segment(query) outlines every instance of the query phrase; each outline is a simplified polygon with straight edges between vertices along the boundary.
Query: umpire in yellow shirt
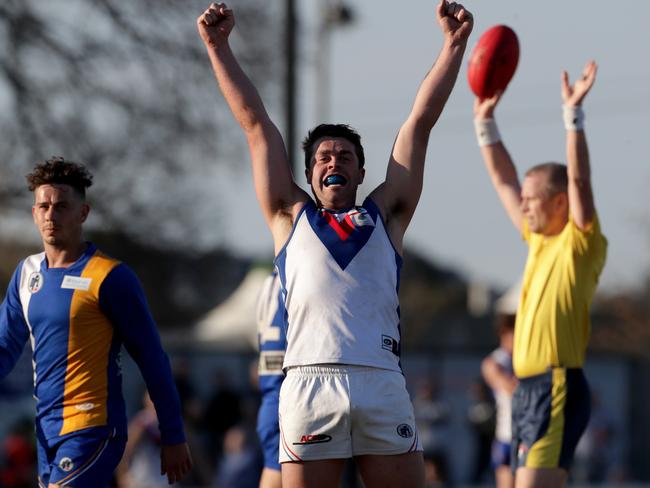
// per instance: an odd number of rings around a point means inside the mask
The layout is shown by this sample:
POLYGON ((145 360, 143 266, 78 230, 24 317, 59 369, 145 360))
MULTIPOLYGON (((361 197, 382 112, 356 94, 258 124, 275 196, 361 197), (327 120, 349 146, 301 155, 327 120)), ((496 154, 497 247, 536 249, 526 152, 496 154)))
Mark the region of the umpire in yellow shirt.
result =
POLYGON ((521 186, 513 162, 501 140, 494 116, 494 110, 502 94, 486 99, 476 99, 474 107, 476 133, 484 160, 496 191, 509 216, 528 244, 529 250, 515 328, 513 367, 520 382, 513 398, 513 422, 512 459, 516 487, 561 487, 566 485, 574 450, 587 425, 590 413, 589 389, 582 371, 590 332, 589 309, 606 256, 607 242, 601 231, 595 210, 590 178, 589 154, 584 129, 582 102, 594 83, 597 69, 595 62, 591 61, 585 67, 581 78, 570 85, 567 73, 562 73, 563 118, 566 130, 566 166, 558 163, 543 163, 528 170, 521 186))

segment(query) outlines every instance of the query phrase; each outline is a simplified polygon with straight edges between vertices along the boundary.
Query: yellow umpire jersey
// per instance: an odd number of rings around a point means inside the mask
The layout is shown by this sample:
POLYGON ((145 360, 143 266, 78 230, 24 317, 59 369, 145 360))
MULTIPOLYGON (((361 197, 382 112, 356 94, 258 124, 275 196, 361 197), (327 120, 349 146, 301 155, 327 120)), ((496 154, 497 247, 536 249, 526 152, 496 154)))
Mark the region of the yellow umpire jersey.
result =
POLYGON ((560 234, 548 237, 530 232, 525 219, 523 225, 523 238, 528 242, 529 252, 523 279, 522 290, 516 319, 513 358, 514 371, 518 378, 523 378, 543 373, 551 367, 582 368, 590 333, 589 311, 599 276, 605 264, 607 241, 601 232, 598 216, 594 215, 593 222, 583 231, 570 219, 560 234))

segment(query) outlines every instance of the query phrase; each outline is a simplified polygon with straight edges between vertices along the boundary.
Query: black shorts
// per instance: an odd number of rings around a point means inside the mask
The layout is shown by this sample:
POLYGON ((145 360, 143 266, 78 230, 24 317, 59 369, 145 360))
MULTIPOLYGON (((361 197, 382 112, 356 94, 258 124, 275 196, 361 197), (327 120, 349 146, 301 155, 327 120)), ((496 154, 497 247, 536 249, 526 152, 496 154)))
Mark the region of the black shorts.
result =
POLYGON ((539 468, 563 468, 568 470, 572 462, 575 449, 588 423, 591 410, 590 391, 582 369, 553 368, 546 373, 521 379, 512 399, 513 430, 511 461, 514 472, 518 467, 539 468))

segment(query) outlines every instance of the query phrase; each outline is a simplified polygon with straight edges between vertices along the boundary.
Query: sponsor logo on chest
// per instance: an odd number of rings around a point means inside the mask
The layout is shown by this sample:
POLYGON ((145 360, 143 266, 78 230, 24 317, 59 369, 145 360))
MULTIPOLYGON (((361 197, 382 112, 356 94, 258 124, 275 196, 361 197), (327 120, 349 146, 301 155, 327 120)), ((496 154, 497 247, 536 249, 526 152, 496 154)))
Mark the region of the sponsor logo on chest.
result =
POLYGON ((350 219, 356 227, 365 226, 375 226, 375 224, 368 212, 365 209, 361 208, 359 209, 355 209, 348 212, 350 219))
POLYGON ((77 290, 88 291, 92 281, 92 278, 88 278, 68 275, 65 275, 61 285, 61 289, 72 289, 77 290))

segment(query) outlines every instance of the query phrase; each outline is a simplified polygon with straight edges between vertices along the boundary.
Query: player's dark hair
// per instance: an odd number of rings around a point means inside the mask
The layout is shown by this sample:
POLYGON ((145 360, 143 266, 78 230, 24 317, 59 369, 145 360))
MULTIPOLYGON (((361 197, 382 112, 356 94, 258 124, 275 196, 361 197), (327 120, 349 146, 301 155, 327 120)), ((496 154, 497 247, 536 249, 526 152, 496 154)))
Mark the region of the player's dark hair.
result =
POLYGON ((547 190, 550 197, 559 193, 566 193, 568 188, 568 174, 566 165, 554 162, 548 162, 536 165, 535 165, 526 172, 526 177, 534 173, 545 173, 548 178, 547 190))
POLYGON ((355 148, 355 152, 359 162, 359 168, 363 167, 365 163, 365 158, 360 136, 353 128, 345 124, 320 124, 308 132, 302 143, 302 147, 305 153, 305 165, 306 169, 310 169, 314 151, 314 143, 321 138, 340 138, 345 139, 352 143, 355 148))
POLYGON ((33 192, 37 187, 48 184, 64 184, 73 188, 81 197, 85 199, 86 189, 92 185, 92 175, 83 164, 67 161, 62 157, 53 157, 35 166, 33 171, 26 176, 29 190, 33 192))

